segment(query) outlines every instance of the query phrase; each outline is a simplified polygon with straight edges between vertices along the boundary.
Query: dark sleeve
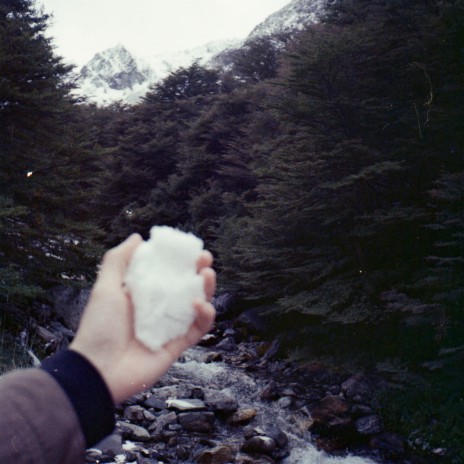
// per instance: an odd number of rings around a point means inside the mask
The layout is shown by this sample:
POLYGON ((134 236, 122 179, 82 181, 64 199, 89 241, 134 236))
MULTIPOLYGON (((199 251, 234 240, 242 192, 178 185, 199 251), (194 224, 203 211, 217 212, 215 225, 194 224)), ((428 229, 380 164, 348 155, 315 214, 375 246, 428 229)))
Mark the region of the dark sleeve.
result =
POLYGON ((113 404, 111 395, 106 384, 97 370, 89 361, 77 352, 70 350, 66 350, 57 354, 43 362, 41 368, 53 377, 63 389, 73 406, 79 420, 85 439, 87 448, 94 445, 113 432, 115 424, 113 404))
POLYGON ((14 371, 0 377, 0 463, 29 464, 82 464, 84 460, 85 442, 79 420, 72 404, 63 390, 53 377, 41 369, 32 368, 14 371))

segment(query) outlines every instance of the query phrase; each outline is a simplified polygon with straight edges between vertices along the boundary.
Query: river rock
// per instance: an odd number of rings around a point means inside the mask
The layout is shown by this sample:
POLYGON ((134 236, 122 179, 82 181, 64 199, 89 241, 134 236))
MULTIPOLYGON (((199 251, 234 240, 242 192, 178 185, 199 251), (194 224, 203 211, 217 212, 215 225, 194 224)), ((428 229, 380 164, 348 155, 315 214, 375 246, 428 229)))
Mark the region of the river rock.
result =
POLYGON ((85 458, 85 462, 88 463, 98 463, 102 462, 102 458, 103 454, 101 450, 91 448, 93 449, 90 449, 86 450, 85 458))
POLYGON ((200 340, 198 344, 198 345, 206 347, 209 347, 215 345, 218 341, 218 339, 216 335, 212 334, 205 334, 200 340))
POLYGON ((223 337, 230 337, 234 338, 234 341, 237 334, 236 330, 230 327, 228 328, 226 328, 223 333, 223 337))
POLYGON ((128 406, 124 411, 124 417, 130 421, 134 421, 139 422, 143 421, 145 418, 144 413, 146 410, 142 407, 138 405, 134 405, 132 406, 128 406))
POLYGON ((195 457, 195 461, 201 464, 225 464, 233 461, 236 453, 233 447, 228 445, 222 445, 206 450, 202 451, 195 457))
POLYGON ((209 390, 205 390, 205 404, 209 407, 214 411, 220 412, 229 413, 235 412, 238 408, 238 403, 235 397, 229 393, 222 391, 207 389, 209 390))
POLYGON ((191 388, 186 385, 170 385, 159 388, 153 390, 154 395, 158 398, 168 400, 166 399, 181 398, 191 398, 191 388))
POLYGON ((161 415, 156 418, 156 421, 151 424, 148 430, 155 433, 155 434, 159 434, 164 428, 172 424, 178 423, 177 422, 177 416, 175 412, 169 412, 171 413, 163 414, 161 415))
POLYGON ((166 402, 168 409, 172 409, 185 412, 190 411, 197 411, 206 409, 206 405, 202 400, 198 399, 168 399, 166 402))
POLYGON ((271 438, 267 436, 256 436, 247 440, 242 447, 241 450, 246 453, 251 454, 262 454, 271 456, 273 452, 276 448, 276 442, 271 438))
POLYGON ((269 329, 269 317, 265 313, 271 308, 262 306, 264 307, 260 307, 252 308, 243 312, 240 316, 235 319, 234 325, 242 335, 268 335, 269 329))
POLYGON ((119 454, 123 454, 122 441, 122 437, 118 434, 111 434, 103 440, 97 444, 94 448, 99 449, 104 454, 112 456, 115 456, 119 454))
POLYGON ((213 431, 214 417, 215 419, 214 413, 210 412, 188 412, 179 414, 178 419, 180 424, 184 430, 194 432, 210 433, 213 431))
POLYGON ((205 396, 205 394, 203 388, 196 386, 197 387, 192 387, 191 392, 191 398, 197 399, 204 400, 205 396))
POLYGON ((148 408, 152 408, 156 410, 162 410, 167 408, 166 401, 165 399, 162 399, 155 396, 151 396, 145 400, 143 404, 148 408))
POLYGON ((90 289, 80 289, 61 285, 54 288, 51 292, 54 310, 64 321, 67 327, 75 331, 77 330, 81 315, 90 297, 90 289))
POLYGON ((270 457, 266 456, 254 457, 244 454, 238 454, 235 458, 235 464, 274 464, 275 461, 270 457))
POLYGON ((234 307, 237 301, 236 297, 230 293, 225 293, 217 296, 212 299, 212 303, 216 310, 218 320, 228 317, 232 316, 232 312, 234 311, 234 307))
POLYGON ((244 408, 236 411, 233 415, 229 420, 229 422, 233 425, 238 425, 245 424, 249 422, 256 416, 258 412, 257 409, 253 408, 244 408))
POLYGON ((237 349, 237 345, 235 341, 232 337, 229 337, 225 338, 220 342, 216 345, 216 349, 225 351, 230 352, 234 351, 237 349))
POLYGON ((347 427, 351 425, 351 419, 347 403, 337 396, 327 396, 320 401, 309 405, 309 412, 314 422, 312 427, 322 431, 333 429, 339 429, 347 427))
POLYGON ((362 435, 372 435, 379 434, 382 430, 382 423, 381 418, 377 415, 371 415, 363 417, 356 420, 355 425, 356 431, 362 435))
POLYGON ((202 358, 202 362, 206 363, 206 364, 215 362, 219 362, 223 361, 223 357, 222 353, 212 351, 205 354, 204 355, 202 358))
POLYGON ((265 427, 264 432, 265 430, 265 435, 273 439, 278 447, 280 448, 284 448, 288 446, 289 441, 287 436, 279 427, 275 426, 268 426, 270 427, 265 427))
POLYGON ((364 375, 360 374, 356 374, 341 384, 341 389, 345 397, 356 402, 369 402, 369 400, 372 395, 372 391, 368 379, 364 375))
POLYGON ((263 400, 267 401, 271 401, 276 400, 279 396, 279 394, 276 382, 272 379, 264 388, 259 394, 260 398, 263 400))
POLYGON ((120 406, 126 407, 129 406, 141 404, 145 401, 146 397, 144 392, 134 395, 123 402, 120 406))
POLYGON ((281 345, 279 340, 275 339, 271 344, 268 349, 265 353, 263 357, 264 360, 268 361, 274 358, 275 358, 279 351, 281 345))
POLYGON ((150 440, 150 433, 144 428, 140 426, 129 423, 123 422, 117 422, 117 426, 120 431, 123 438, 136 441, 141 441, 141 442, 150 440))
POLYGON ((244 429, 244 437, 247 439, 257 436, 266 436, 272 438, 275 442, 278 448, 286 448, 289 442, 287 435, 277 426, 271 426, 257 427, 249 426, 244 429))
POLYGON ((277 401, 277 405, 282 409, 286 409, 292 406, 292 405, 294 401, 292 397, 282 397, 277 401))

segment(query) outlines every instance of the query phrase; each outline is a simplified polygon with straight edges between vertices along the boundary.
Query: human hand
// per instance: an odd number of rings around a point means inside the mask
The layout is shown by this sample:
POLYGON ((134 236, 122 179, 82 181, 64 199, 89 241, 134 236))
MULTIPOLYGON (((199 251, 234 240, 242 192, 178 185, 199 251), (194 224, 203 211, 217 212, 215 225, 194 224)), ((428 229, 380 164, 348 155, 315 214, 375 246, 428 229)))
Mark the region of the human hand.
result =
POLYGON ((216 284, 216 275, 211 267, 213 259, 211 253, 203 251, 197 263, 198 273, 204 277, 206 300, 195 301, 196 318, 186 334, 165 344, 161 349, 155 352, 151 351, 135 338, 134 329, 134 311, 130 297, 123 284, 126 271, 133 253, 143 239, 137 234, 133 234, 120 245, 108 251, 104 256, 99 274, 91 293, 90 299, 81 320, 78 331, 70 347, 84 356, 97 368, 107 385, 116 404, 145 389, 157 382, 183 352, 189 347, 197 343, 203 335, 209 331, 214 321, 215 310, 209 301, 214 293, 216 284))

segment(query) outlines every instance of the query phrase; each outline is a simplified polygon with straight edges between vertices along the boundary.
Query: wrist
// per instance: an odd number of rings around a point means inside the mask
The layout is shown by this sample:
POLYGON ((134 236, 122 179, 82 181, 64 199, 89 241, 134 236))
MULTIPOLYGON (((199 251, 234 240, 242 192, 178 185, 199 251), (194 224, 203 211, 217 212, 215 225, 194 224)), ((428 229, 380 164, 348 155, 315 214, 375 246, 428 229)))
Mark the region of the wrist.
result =
POLYGON ((92 446, 114 430, 114 417, 112 396, 105 381, 96 367, 84 356, 76 351, 70 349, 60 352, 43 362, 41 368, 50 374, 57 382, 67 395, 75 411, 88 446, 92 446))

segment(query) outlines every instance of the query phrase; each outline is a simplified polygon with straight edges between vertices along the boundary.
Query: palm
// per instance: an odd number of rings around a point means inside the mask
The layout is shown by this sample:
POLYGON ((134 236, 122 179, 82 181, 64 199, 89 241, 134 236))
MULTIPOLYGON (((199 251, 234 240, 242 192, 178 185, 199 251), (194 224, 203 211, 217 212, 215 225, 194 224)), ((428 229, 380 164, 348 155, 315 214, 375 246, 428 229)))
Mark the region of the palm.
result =
MULTIPOLYGON (((128 263, 133 252, 142 239, 138 236, 133 236, 120 246, 106 254, 100 274, 94 287, 91 298, 84 314, 77 334, 71 348, 78 351, 89 359, 101 373, 110 389, 115 403, 119 402, 155 383, 170 367, 186 348, 194 344, 210 329, 214 318, 214 308, 206 301, 195 302, 197 318, 185 335, 169 342, 156 352, 151 351, 135 338, 133 319, 133 309, 130 299, 123 287, 123 282, 128 263)), ((213 259, 209 252, 203 252, 198 261, 198 272, 204 277, 206 297, 209 301, 215 289, 215 273, 210 267, 213 259)))

